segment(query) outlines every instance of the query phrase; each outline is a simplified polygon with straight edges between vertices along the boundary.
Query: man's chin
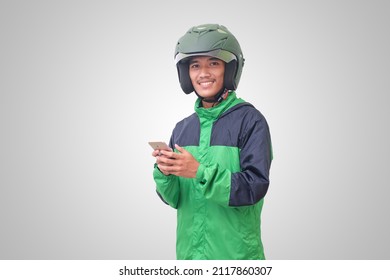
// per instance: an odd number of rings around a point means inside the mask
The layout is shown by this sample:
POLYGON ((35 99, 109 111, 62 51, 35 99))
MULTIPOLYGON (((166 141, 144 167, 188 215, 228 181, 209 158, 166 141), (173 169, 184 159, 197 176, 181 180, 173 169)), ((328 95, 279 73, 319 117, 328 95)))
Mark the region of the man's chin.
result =
POLYGON ((202 98, 206 98, 206 99, 214 97, 216 94, 217 96, 218 91, 212 90, 197 90, 198 95, 202 97, 202 98))

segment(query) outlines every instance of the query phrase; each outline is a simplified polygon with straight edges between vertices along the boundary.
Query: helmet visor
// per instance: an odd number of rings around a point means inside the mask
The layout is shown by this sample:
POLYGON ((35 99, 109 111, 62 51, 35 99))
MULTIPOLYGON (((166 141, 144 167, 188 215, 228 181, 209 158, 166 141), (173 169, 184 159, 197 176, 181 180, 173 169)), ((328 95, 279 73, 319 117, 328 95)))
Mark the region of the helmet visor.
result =
POLYGON ((176 64, 182 60, 190 57, 199 56, 209 56, 217 58, 227 63, 231 62, 233 60, 237 60, 237 57, 232 53, 224 50, 218 49, 219 50, 215 50, 207 52, 191 53, 187 54, 183 53, 178 53, 175 58, 175 64, 176 64))

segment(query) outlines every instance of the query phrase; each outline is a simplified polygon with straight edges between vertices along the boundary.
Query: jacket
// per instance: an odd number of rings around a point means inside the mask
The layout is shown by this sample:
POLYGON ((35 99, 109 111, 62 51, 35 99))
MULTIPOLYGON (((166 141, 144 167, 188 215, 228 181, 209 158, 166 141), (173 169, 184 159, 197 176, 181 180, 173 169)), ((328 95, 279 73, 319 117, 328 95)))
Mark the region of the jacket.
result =
POLYGON ((181 121, 174 128, 170 141, 171 149, 176 143, 191 153, 200 164, 195 178, 185 178, 172 175, 164 176, 156 165, 153 174, 156 185, 157 192, 164 202, 177 210, 177 230, 176 255, 178 259, 265 259, 260 227, 263 199, 267 192, 269 184, 269 174, 272 158, 271 140, 268 125, 263 115, 250 104, 237 97, 235 92, 230 92, 227 98, 215 107, 207 109, 200 106, 199 98, 195 105, 195 113, 181 121))

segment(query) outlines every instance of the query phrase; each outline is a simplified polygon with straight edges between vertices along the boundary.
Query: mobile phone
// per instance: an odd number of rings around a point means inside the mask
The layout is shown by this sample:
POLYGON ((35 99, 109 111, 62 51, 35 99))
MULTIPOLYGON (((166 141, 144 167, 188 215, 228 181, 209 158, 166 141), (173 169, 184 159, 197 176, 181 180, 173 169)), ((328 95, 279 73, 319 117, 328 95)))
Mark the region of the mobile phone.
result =
POLYGON ((155 150, 166 150, 171 151, 171 149, 165 142, 161 141, 151 141, 153 142, 148 142, 151 147, 155 150))

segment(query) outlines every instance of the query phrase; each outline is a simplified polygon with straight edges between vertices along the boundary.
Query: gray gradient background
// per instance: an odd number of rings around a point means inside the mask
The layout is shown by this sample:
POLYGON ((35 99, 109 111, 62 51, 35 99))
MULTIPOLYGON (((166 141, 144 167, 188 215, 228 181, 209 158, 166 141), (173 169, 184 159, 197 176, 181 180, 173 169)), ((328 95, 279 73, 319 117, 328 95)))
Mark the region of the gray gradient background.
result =
POLYGON ((194 95, 186 96, 180 90, 173 61, 175 41, 191 26, 203 23, 223 23, 236 35, 243 49, 246 62, 238 92, 239 96, 252 103, 266 116, 271 129, 275 157, 271 172, 271 184, 263 212, 263 236, 267 259, 390 259, 389 190, 389 108, 389 1, 114 1, 0 1, 0 129, 0 259, 175 259, 176 212, 162 203, 155 193, 152 175, 153 160, 149 140, 168 140, 175 123, 193 111, 194 95))

